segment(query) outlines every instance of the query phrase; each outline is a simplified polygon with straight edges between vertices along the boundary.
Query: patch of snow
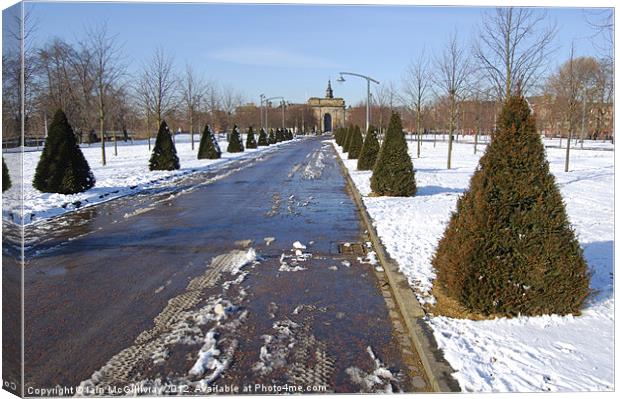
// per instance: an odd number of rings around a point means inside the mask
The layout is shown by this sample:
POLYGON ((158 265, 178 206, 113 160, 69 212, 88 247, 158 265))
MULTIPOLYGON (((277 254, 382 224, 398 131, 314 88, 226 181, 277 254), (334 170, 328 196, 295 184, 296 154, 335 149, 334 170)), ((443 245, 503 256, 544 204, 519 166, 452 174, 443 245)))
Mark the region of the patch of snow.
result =
MULTIPOLYGON (((373 372, 367 373, 356 367, 350 367, 345 370, 352 382, 361 386, 362 387, 362 391, 367 393, 372 392, 393 393, 393 385, 398 386, 398 380, 389 369, 388 370, 375 355, 370 346, 367 347, 367 352, 375 364, 373 372)), ((402 392, 399 388, 397 392, 402 392)))
POLYGON ((299 241, 295 241, 293 244, 293 248, 298 249, 306 249, 306 246, 300 242, 299 241))
POLYGON ((223 271, 229 272, 230 274, 235 275, 239 273, 243 267, 257 260, 257 255, 254 249, 252 247, 246 251, 240 250, 231 251, 231 253, 226 255, 230 257, 227 264, 223 271))

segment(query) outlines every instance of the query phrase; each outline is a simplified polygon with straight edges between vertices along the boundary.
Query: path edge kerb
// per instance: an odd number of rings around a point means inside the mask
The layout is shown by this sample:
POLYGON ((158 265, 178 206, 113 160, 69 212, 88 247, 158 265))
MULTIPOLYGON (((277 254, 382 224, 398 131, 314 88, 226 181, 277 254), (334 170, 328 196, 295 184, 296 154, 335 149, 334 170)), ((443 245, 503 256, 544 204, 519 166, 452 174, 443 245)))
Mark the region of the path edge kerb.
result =
POLYGON ((335 150, 337 159, 362 219, 378 258, 383 268, 396 304, 405 324, 409 337, 417 351, 432 388, 433 392, 461 392, 460 386, 457 381, 452 377, 453 369, 443 357, 442 353, 438 348, 429 326, 425 321, 426 314, 417 299, 405 276, 399 270, 398 264, 389 256, 378 235, 365 206, 361 195, 354 183, 340 155, 335 147, 335 143, 330 141, 335 150))

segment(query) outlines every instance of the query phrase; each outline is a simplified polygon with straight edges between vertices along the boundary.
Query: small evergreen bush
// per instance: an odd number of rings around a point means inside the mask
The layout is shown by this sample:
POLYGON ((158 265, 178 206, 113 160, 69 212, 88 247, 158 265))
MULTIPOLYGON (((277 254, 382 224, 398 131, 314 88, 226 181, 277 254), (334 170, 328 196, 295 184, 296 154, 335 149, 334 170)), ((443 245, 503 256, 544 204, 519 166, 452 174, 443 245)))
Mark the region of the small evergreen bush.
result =
POLYGON ((357 165, 358 170, 372 170, 374 166, 380 150, 380 146, 377 137, 377 132, 375 127, 370 125, 364 141, 357 165))
POLYGON ((334 131, 333 136, 334 134, 334 139, 337 145, 341 146, 340 142, 341 128, 338 128, 334 131))
POLYGON ((228 142, 227 152, 232 153, 244 152, 244 149, 240 134, 238 127, 234 125, 232 133, 230 136, 229 143, 228 142))
POLYGON ((590 291, 589 286, 590 275, 583 254, 567 216, 561 194, 549 169, 544 147, 536 128, 536 123, 524 98, 519 95, 507 99, 498 118, 498 129, 471 179, 469 188, 459 199, 432 262, 437 274, 435 286, 470 311, 485 315, 514 316, 519 315, 566 314, 579 312, 590 291))
POLYGON ((94 186, 95 179, 85 158, 78 144, 72 128, 69 123, 65 114, 62 110, 57 110, 48 130, 48 135, 45 141, 45 145, 38 163, 33 181, 33 186, 40 191, 49 193, 72 194, 82 192, 94 186))
POLYGON ((407 144, 403 133, 401 119, 398 113, 392 113, 385 139, 378 156, 371 179, 371 188, 375 194, 379 195, 394 196, 411 196, 416 194, 416 188, 415 175, 412 162, 408 152, 407 144))
POLYGON ((262 127, 260 130, 258 142, 258 146, 268 146, 269 144, 267 135, 264 129, 262 127))
POLYGON ((271 128, 269 133, 268 142, 269 145, 277 143, 276 135, 275 134, 273 128, 271 128))
POLYGON ((278 128, 276 131, 276 140, 277 142, 281 142, 285 140, 284 133, 282 129, 278 128))
POLYGON ((348 155, 348 159, 358 159, 362 149, 363 143, 363 138, 359 126, 356 125, 353 130, 352 134, 350 138, 349 148, 348 155))
POLYGON ((248 130, 246 141, 246 148, 251 149, 249 148, 253 149, 257 148, 257 143, 253 132, 253 128, 250 126, 248 130))
POLYGON ((2 159, 2 190, 3 192, 10 188, 11 186, 11 182, 9 172, 7 167, 3 158, 2 159))
POLYGON ((149 168, 151 171, 156 170, 167 170, 165 171, 175 170, 180 168, 179 159, 177 155, 175 145, 172 139, 171 133, 165 121, 162 121, 158 131, 154 148, 149 163, 149 168))
POLYGON ((350 139, 352 135, 353 130, 353 126, 350 126, 345 130, 342 141, 342 146, 343 152, 348 152, 349 149, 350 139))
POLYGON ((201 139, 199 147, 198 155, 198 159, 217 159, 221 158, 221 150, 217 141, 214 135, 211 131, 208 125, 205 126, 201 139))

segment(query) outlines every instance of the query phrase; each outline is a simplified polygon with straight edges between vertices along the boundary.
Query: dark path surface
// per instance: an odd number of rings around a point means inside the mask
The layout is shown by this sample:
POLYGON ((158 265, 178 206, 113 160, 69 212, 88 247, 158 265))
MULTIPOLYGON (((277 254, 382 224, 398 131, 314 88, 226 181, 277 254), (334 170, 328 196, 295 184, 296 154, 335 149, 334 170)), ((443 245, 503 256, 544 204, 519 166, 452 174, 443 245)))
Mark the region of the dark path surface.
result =
POLYGON ((365 241, 354 203, 345 192, 345 184, 331 145, 316 137, 288 144, 259 157, 240 161, 217 173, 226 177, 203 185, 212 176, 204 173, 177 180, 175 186, 113 201, 66 216, 27 232, 29 245, 25 275, 25 351, 26 387, 82 386, 94 393, 115 393, 111 387, 132 387, 150 394, 171 392, 171 387, 186 386, 185 392, 205 392, 217 386, 221 389, 253 387, 250 393, 273 393, 273 386, 293 385, 325 392, 423 391, 428 389, 413 359, 403 359, 403 349, 390 321, 389 312, 372 265, 360 261, 356 255, 339 255, 337 243, 365 241), (296 240, 308 246, 295 254, 293 244, 296 240))

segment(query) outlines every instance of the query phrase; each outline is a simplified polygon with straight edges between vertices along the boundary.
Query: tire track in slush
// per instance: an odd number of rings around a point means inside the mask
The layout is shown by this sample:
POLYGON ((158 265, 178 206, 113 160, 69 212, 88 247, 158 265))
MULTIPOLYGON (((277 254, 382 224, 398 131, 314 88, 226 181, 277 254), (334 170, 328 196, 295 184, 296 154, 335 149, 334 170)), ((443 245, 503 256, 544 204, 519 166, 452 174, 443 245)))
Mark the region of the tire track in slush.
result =
MULTIPOLYGON (((222 290, 227 291, 233 285, 241 284, 248 272, 240 269, 251 263, 256 263, 256 254, 252 248, 246 251, 237 250, 215 257, 205 273, 191 280, 183 293, 171 298, 165 308, 154 319, 154 327, 140 333, 132 345, 115 355, 102 367, 93 373, 90 379, 82 382, 78 393, 83 395, 94 394, 98 395, 119 393, 117 388, 133 384, 135 389, 148 388, 148 393, 163 392, 167 385, 197 387, 204 387, 217 378, 230 362, 237 345, 235 339, 220 343, 215 340, 218 329, 235 330, 248 315, 231 302, 220 297, 204 298, 204 290, 215 287, 224 274, 238 277, 221 284, 222 290), (149 363, 160 364, 167 360, 169 353, 168 348, 176 344, 196 345, 201 343, 206 343, 200 351, 196 363, 185 376, 173 377, 166 381, 144 379, 141 372, 149 363), (205 333, 205 326, 216 325, 205 333), (216 348, 217 343, 227 348, 216 348), (210 375, 205 374, 209 370, 214 370, 210 375), (195 309, 202 302, 202 307, 195 309), (201 359, 205 361, 200 365, 201 359)), ((242 288, 235 299, 239 303, 246 296, 242 288)))

